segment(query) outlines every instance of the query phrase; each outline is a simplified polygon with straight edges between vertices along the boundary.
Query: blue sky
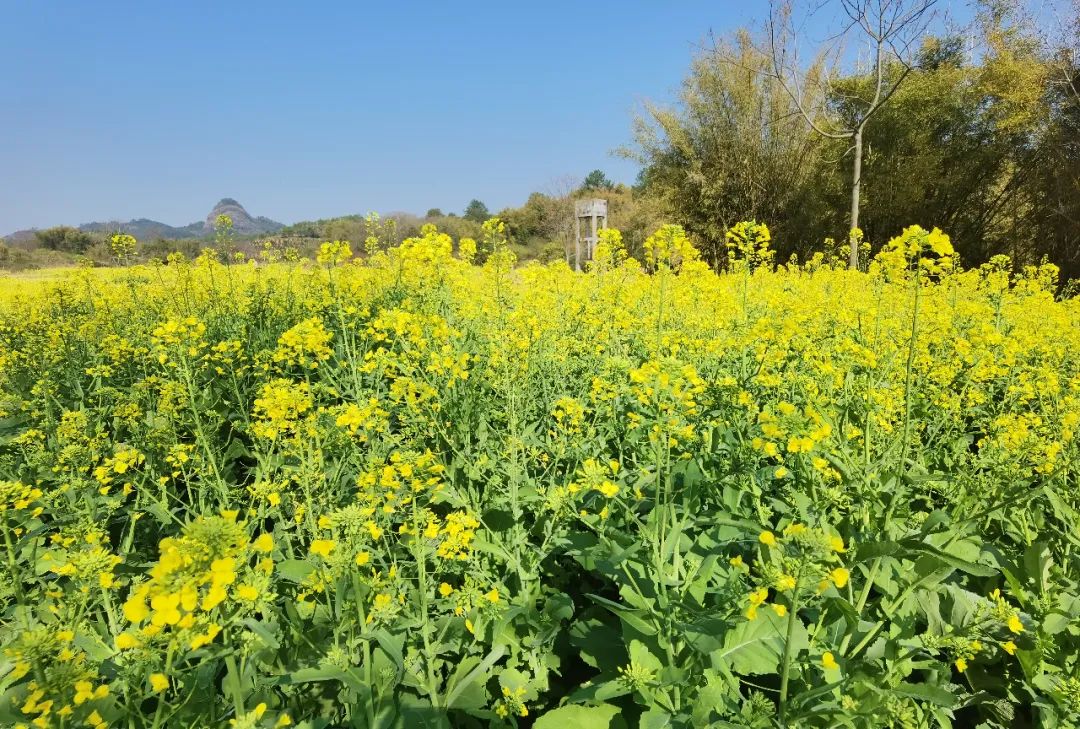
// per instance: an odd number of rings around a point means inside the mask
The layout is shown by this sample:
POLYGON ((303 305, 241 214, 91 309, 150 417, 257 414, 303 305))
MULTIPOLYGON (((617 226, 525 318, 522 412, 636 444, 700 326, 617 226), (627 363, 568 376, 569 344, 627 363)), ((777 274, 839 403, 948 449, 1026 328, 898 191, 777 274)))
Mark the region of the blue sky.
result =
POLYGON ((143 216, 178 225, 201 219, 221 196, 237 197, 253 215, 263 214, 285 222, 371 210, 460 210, 475 196, 494 209, 518 203, 557 178, 603 168, 614 180, 633 181, 636 167, 611 155, 612 149, 629 141, 632 113, 644 99, 665 100, 673 97, 693 52, 711 27, 720 31, 751 19, 766 4, 707 1, 494 3, 402 2, 119 3, 0 0, 3 27, 0 127, 0 235, 21 228, 143 216))
POLYGON ((682 0, 515 3, 453 2, 61 2, 57 0, 0 0, 3 27, 0 126, 0 234, 27 227, 146 217, 177 225, 202 219, 219 197, 235 197, 252 213, 288 222, 371 210, 423 212, 432 206, 460 212, 471 198, 480 198, 493 210, 522 203, 530 191, 548 188, 556 179, 601 167, 616 181, 632 182, 637 169, 610 152, 630 140, 632 115, 644 100, 671 101, 694 53, 711 29, 720 34, 764 16, 766 0, 682 0))

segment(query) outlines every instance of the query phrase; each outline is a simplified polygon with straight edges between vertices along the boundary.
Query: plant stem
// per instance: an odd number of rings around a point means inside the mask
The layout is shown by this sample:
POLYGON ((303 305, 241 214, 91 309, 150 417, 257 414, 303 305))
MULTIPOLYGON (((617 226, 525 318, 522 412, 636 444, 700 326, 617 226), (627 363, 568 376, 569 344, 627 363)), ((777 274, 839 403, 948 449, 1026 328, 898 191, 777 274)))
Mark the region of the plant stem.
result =
POLYGON ((786 727, 787 723, 786 717, 790 667, 791 661, 791 650, 799 606, 799 601, 801 582, 801 569, 792 594, 791 604, 788 614, 788 621, 781 667, 781 684, 779 698, 779 712, 781 726, 786 727))

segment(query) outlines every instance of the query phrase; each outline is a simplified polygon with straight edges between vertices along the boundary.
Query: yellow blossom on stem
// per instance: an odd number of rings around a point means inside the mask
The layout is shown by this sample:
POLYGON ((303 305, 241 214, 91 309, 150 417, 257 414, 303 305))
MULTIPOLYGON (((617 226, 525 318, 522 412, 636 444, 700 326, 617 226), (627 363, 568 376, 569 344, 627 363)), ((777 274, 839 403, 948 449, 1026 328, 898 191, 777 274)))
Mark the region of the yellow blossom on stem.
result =
POLYGON ((258 536, 252 544, 254 550, 261 553, 268 553, 272 551, 274 546, 274 541, 272 535, 268 533, 265 533, 258 536))
POLYGON ((845 568, 839 567, 832 570, 829 576, 834 585, 839 589, 841 589, 846 586, 849 580, 850 572, 845 568))

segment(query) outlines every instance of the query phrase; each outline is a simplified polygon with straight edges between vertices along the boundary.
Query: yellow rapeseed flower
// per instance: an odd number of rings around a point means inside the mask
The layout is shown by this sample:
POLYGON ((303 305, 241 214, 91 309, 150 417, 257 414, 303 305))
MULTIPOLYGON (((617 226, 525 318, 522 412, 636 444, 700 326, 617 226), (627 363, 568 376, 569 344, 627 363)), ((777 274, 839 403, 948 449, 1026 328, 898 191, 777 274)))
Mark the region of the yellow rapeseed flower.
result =
POLYGON ((838 589, 842 589, 848 582, 850 574, 846 568, 841 567, 837 567, 830 572, 830 578, 833 583, 838 589))
POLYGON ((150 683, 154 693, 161 693, 167 690, 170 686, 170 682, 167 676, 161 673, 155 673, 150 676, 150 683))
POLYGON ((252 548, 256 551, 262 553, 270 553, 274 547, 274 541, 272 535, 268 533, 263 533, 253 541, 252 548))
POLYGON ((127 650, 136 648, 140 646, 140 641, 129 633, 125 632, 118 635, 115 640, 115 645, 118 650, 127 650))

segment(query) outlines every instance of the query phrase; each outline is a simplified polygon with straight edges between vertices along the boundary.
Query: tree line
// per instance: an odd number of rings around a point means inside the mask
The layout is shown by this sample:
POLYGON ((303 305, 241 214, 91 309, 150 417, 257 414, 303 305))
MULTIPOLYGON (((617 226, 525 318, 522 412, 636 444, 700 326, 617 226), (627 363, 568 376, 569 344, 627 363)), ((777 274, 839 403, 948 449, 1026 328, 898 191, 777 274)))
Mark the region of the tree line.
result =
POLYGON ((657 201, 661 209, 689 230, 711 261, 722 261, 726 229, 739 220, 767 221, 782 256, 820 250, 827 238, 857 247, 863 240, 879 246, 910 223, 939 226, 951 235, 966 265, 976 265, 1002 253, 1022 264, 1045 258, 1061 266, 1067 278, 1080 274, 1080 3, 1036 21, 1016 3, 997 0, 979 3, 974 21, 960 28, 939 27, 931 34, 932 0, 840 0, 841 18, 848 23, 805 59, 794 53, 807 42, 799 36, 795 5, 774 5, 762 26, 712 40, 695 56, 675 106, 649 106, 635 122, 635 145, 621 152, 641 163, 640 193, 657 201), (857 35, 855 47, 841 47, 836 41, 844 32, 857 35))

